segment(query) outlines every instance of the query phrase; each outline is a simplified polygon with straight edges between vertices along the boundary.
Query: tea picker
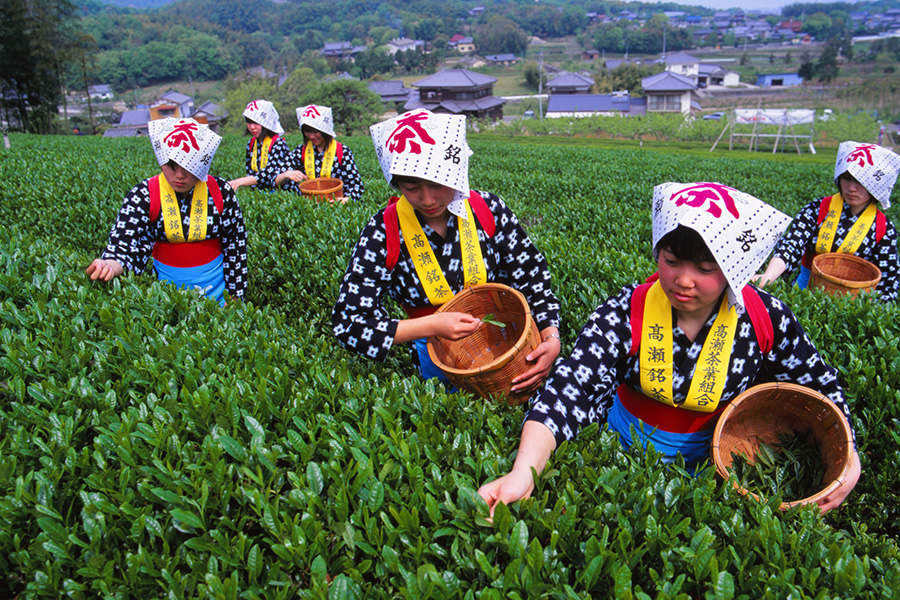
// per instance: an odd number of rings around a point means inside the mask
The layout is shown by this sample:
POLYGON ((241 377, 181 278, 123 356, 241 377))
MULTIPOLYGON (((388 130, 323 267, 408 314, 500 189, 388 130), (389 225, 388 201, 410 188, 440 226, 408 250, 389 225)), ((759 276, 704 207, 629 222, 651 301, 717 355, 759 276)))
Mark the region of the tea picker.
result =
MULTIPOLYGON (((789 222, 788 217, 750 195, 718 183, 668 183, 655 187, 652 205, 654 257, 659 270, 644 283, 626 286, 594 311, 578 337, 572 355, 559 362, 540 395, 533 402, 522 431, 517 457, 510 473, 481 487, 479 492, 492 510, 498 501, 508 503, 529 495, 533 488, 532 468, 540 473, 558 444, 575 437, 589 423, 607 423, 625 446, 652 443, 668 463, 681 454, 688 468, 700 467, 710 458, 713 433, 720 415, 737 395, 763 381, 793 382, 814 389, 833 401, 849 425, 849 413, 835 369, 826 365, 789 308, 769 294, 748 284, 789 222), (631 426, 638 432, 636 440, 631 437, 631 426)), ((843 485, 818 502, 825 511, 840 504, 859 479, 859 458, 854 450, 852 468, 843 485)))
POLYGON ((154 269, 159 279, 199 291, 223 305, 225 289, 232 297, 243 298, 247 283, 247 252, 244 219, 235 192, 225 180, 207 174, 221 138, 207 127, 191 119, 166 118, 149 122, 149 137, 162 172, 137 184, 126 196, 101 257, 93 261, 85 270, 92 280, 108 281, 128 270, 139 274, 146 269, 152 255, 154 269))
POLYGON ((506 285, 524 295, 541 336, 539 345, 528 356, 529 368, 513 380, 516 391, 533 391, 545 378, 560 350, 558 327, 559 303, 552 290, 550 273, 543 255, 537 250, 508 206, 495 194, 470 190, 468 173, 469 155, 464 116, 435 114, 421 108, 372 126, 371 135, 386 181, 401 193, 368 221, 351 256, 332 315, 333 328, 339 342, 350 351, 383 362, 396 344, 413 343, 412 355, 423 377, 447 378, 429 359, 426 340, 430 336, 456 340, 469 336, 485 325, 480 319, 460 311, 435 312, 464 288, 491 282, 506 285), (393 318, 384 303, 388 297, 405 310, 406 318, 393 318))
POLYGON ((266 180, 263 176, 267 166, 272 165, 270 172, 279 171, 292 150, 282 137, 284 133, 277 110, 272 102, 260 99, 251 101, 243 112, 247 129, 251 136, 247 146, 245 163, 246 175, 228 182, 235 189, 244 186, 257 186, 261 188, 274 188, 274 180, 266 180))
POLYGON ((351 149, 335 139, 334 123, 332 108, 320 105, 309 105, 295 109, 304 140, 287 158, 277 169, 273 167, 266 170, 265 176, 267 181, 271 180, 275 186, 302 194, 300 183, 308 179, 321 178, 333 178, 341 181, 343 196, 339 197, 338 201, 352 200, 357 201, 361 199, 364 192, 364 184, 356 165, 351 149))
POLYGON ((900 260, 897 248, 897 230, 884 212, 890 207, 890 197, 900 169, 900 156, 890 150, 876 145, 848 141, 840 144, 834 172, 834 184, 839 192, 807 204, 795 217, 788 232, 776 246, 767 268, 756 280, 757 285, 765 285, 799 266, 797 285, 805 289, 810 282, 815 256, 826 253, 853 254, 880 269, 880 279, 875 290, 882 300, 891 301, 900 298, 900 260))

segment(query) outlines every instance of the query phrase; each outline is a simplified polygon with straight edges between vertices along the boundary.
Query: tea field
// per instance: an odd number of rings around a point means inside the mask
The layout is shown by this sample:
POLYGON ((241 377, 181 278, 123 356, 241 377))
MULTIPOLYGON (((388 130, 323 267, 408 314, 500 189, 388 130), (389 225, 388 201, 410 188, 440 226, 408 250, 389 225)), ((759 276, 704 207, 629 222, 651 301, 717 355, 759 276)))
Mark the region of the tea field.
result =
MULTIPOLYGON (((368 138, 348 138, 368 188, 362 203, 342 206, 316 205, 288 193, 239 190, 249 232, 250 287, 248 300, 225 308, 144 277, 125 276, 107 285, 87 281, 83 269, 101 250, 126 191, 158 170, 148 140, 12 135, 12 148, 0 153, 0 597, 23 598, 596 598, 892 598, 900 595, 900 308, 869 299, 833 298, 777 282, 772 290, 791 305, 828 361, 839 368, 854 416, 863 467, 862 480, 843 508, 823 516, 810 507, 780 513, 777 497, 764 504, 743 499, 709 469, 696 477, 659 463, 656 453, 623 449, 603 427, 592 426, 558 449, 529 500, 498 508, 491 523, 476 488, 511 468, 524 411, 437 389, 416 376, 407 354, 396 351, 386 364, 372 364, 339 348, 330 331, 330 312, 348 257, 362 226, 389 196, 368 138)), ((653 186, 664 181, 717 181, 742 189, 793 213, 809 200, 832 192, 833 149, 805 156, 643 149, 632 143, 615 148, 551 137, 535 145, 474 136, 471 185, 503 195, 549 260, 562 305, 564 354, 594 307, 622 286, 651 274, 649 205, 653 186)), ((212 173, 229 178, 242 174, 245 138, 226 138, 214 161, 212 173)))

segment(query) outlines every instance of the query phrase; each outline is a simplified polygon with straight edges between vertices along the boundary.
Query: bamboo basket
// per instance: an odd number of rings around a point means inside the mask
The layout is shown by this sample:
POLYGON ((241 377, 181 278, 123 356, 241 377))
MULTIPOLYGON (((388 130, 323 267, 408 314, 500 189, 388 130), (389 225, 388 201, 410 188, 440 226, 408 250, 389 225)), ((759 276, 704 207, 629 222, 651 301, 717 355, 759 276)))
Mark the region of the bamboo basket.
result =
MULTIPOLYGON (((727 481, 733 460, 732 453, 745 453, 750 463, 754 461, 760 443, 777 447, 780 434, 810 435, 818 443, 825 470, 822 489, 813 495, 798 500, 784 500, 780 507, 783 511, 797 505, 815 503, 830 494, 845 482, 851 465, 854 446, 850 427, 839 408, 827 397, 806 387, 790 383, 766 383, 751 388, 742 393, 727 406, 719 418, 714 432, 711 451, 718 475, 727 481)), ((740 486, 736 481, 733 486, 742 494, 760 500, 757 495, 740 486)))
POLYGON ((861 291, 874 291, 881 277, 881 271, 877 266, 868 261, 853 254, 837 253, 825 253, 814 256, 812 265, 809 284, 808 288, 820 288, 829 293, 845 293, 855 296, 861 291))
POLYGON ((342 189, 343 185, 341 179, 321 177, 303 180, 299 183, 302 196, 318 201, 327 200, 332 202, 342 196, 342 189))
POLYGON ((494 283, 488 283, 464 289, 439 308, 437 312, 465 312, 479 319, 493 313, 495 320, 507 325, 503 328, 490 324, 484 324, 470 336, 457 340, 429 337, 427 343, 430 359, 442 370, 453 385, 484 398, 503 399, 512 406, 526 402, 530 394, 510 392, 512 379, 529 368, 525 357, 542 342, 527 302, 521 293, 505 285, 494 283))

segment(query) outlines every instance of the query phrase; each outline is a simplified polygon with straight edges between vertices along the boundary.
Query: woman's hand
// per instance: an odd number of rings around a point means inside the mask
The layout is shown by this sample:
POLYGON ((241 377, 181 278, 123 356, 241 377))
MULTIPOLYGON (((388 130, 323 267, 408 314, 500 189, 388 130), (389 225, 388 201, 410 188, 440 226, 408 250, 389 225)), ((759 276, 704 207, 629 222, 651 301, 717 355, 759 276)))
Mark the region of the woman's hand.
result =
POLYGON ((124 271, 123 266, 117 261, 113 259, 101 259, 97 258, 86 268, 85 272, 89 275, 91 280, 95 280, 100 279, 104 281, 109 281, 115 277, 120 276, 124 271))
POLYGON ((781 259, 777 257, 773 257, 770 261, 765 271, 761 274, 752 277, 751 280, 754 284, 760 287, 764 287, 781 276, 787 268, 786 263, 781 259))
POLYGON ((840 487, 824 498, 818 501, 818 504, 823 513, 838 507, 846 498, 855 487, 861 475, 861 465, 858 453, 854 452, 851 460, 851 464, 846 479, 840 487))
POLYGON ((281 173, 276 176, 274 183, 275 187, 280 187, 286 180, 290 180, 296 183, 299 183, 308 178, 304 172, 297 170, 290 170, 281 173))
POLYGON ((487 504, 492 515, 498 502, 509 504, 523 498, 529 497, 534 487, 534 480, 532 469, 538 474, 542 472, 550 456, 556 447, 556 439, 547 426, 537 421, 526 421, 523 427, 517 455, 513 468, 508 474, 479 488, 478 492, 487 504))
POLYGON ((443 313, 434 313, 427 316, 410 319, 399 320, 393 343, 404 343, 423 338, 434 336, 454 340, 460 339, 470 335, 482 325, 482 321, 468 314, 459 312, 447 312, 443 313))
POLYGON ((500 501, 508 505, 518 500, 529 497, 534 487, 534 481, 532 473, 530 469, 513 470, 502 477, 481 486, 478 490, 479 495, 483 498, 490 510, 492 517, 496 506, 500 501))
POLYGON ((553 327, 547 327, 541 333, 544 341, 526 357, 526 361, 535 363, 529 369, 512 380, 511 392, 533 392, 541 385, 548 375, 561 349, 561 344, 557 328, 553 327))
POLYGON ((253 176, 245 176, 232 180, 228 181, 229 185, 235 190, 243 186, 252 186, 257 184, 258 182, 257 178, 253 176))

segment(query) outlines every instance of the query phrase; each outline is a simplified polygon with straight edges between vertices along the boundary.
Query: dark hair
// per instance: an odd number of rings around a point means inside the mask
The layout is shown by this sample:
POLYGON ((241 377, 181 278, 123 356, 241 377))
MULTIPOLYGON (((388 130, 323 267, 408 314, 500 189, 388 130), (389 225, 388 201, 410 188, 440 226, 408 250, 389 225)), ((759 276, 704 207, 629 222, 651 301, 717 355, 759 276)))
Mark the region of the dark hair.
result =
POLYGON ((392 175, 392 178, 389 184, 392 188, 398 188, 400 183, 405 183, 414 184, 419 182, 423 179, 417 177, 405 175, 392 175))
POLYGON ((677 259, 695 262, 717 262, 712 253, 698 232, 686 226, 681 225, 661 238, 656 246, 656 250, 665 250, 673 254, 677 259))
POLYGON ((874 201, 875 197, 868 188, 853 175, 849 171, 845 171, 835 179, 835 184, 840 194, 840 180, 843 179, 847 181, 852 181, 861 186, 868 192, 871 197, 870 199, 874 201))
POLYGON ((307 136, 308 132, 315 131, 319 132, 323 136, 325 140, 325 146, 330 145, 331 141, 333 140, 333 136, 319 130, 308 125, 305 124, 301 126, 301 131, 304 137, 304 143, 309 141, 307 136))

